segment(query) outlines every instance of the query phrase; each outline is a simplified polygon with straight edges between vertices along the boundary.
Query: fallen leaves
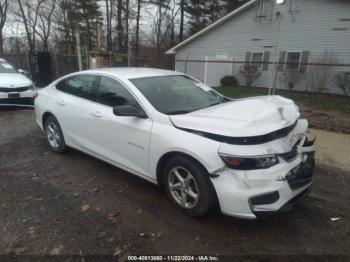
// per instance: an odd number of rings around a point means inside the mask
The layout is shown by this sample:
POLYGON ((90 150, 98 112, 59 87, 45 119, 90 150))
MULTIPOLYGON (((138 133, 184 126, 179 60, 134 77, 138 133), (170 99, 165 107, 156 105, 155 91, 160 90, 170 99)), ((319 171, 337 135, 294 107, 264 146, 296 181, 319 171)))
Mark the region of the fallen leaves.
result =
POLYGON ((39 179, 39 175, 35 172, 33 172, 31 178, 33 180, 38 180, 39 179))
POLYGON ((116 246, 115 253, 114 251, 113 256, 118 256, 122 255, 122 249, 118 246, 117 248, 116 246))
POLYGON ((119 215, 119 211, 118 210, 114 210, 108 213, 106 218, 108 222, 109 221, 111 224, 115 224, 117 221, 116 217, 119 215))
POLYGON ((36 227, 32 226, 28 228, 27 233, 28 233, 30 238, 33 239, 35 238, 35 228, 36 227))
POLYGON ((88 204, 84 203, 80 206, 80 210, 83 212, 85 212, 89 210, 90 209, 90 205, 88 204))
POLYGON ((91 194, 95 194, 99 192, 99 188, 97 187, 93 188, 88 190, 90 191, 87 191, 91 194))
POLYGON ((20 255, 25 252, 29 250, 28 248, 23 246, 19 244, 14 244, 16 245, 11 245, 6 251, 5 253, 9 254, 20 255))
POLYGON ((63 250, 64 246, 63 245, 59 245, 59 246, 52 249, 49 253, 50 256, 56 256, 60 255, 62 250, 63 250))

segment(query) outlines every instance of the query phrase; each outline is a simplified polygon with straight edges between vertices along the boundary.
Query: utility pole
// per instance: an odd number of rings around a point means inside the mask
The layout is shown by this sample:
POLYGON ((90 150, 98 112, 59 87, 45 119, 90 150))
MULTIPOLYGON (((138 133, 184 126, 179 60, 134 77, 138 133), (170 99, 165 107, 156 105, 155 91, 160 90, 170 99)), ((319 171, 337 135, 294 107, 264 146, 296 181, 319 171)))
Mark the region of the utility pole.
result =
POLYGON ((82 71, 82 59, 81 54, 80 37, 80 30, 78 26, 76 29, 76 41, 77 47, 76 45, 77 50, 77 54, 78 60, 79 71, 82 71))
MULTIPOLYGON (((277 27, 276 38, 274 54, 274 58, 272 74, 270 79, 269 94, 270 95, 275 94, 276 85, 277 81, 278 70, 279 64, 279 58, 278 54, 280 37, 281 23, 281 11, 279 10, 276 12, 277 24, 278 22, 277 27)), ((277 8, 279 4, 280 4, 277 0, 277 8)))

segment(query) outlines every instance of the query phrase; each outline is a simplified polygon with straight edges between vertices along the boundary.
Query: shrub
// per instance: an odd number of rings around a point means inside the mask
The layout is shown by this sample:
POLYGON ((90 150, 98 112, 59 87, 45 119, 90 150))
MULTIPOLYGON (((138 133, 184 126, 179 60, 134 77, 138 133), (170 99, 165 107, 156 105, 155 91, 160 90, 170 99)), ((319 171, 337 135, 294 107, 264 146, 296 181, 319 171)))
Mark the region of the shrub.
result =
POLYGON ((350 95, 350 72, 340 72, 334 76, 334 82, 337 86, 338 87, 343 91, 345 95, 350 95))
POLYGON ((220 81, 222 86, 236 86, 238 85, 238 81, 236 77, 233 75, 227 75, 227 76, 222 77, 220 81))
POLYGON ((281 85, 285 88, 289 90, 292 90, 299 81, 303 78, 304 74, 297 69, 289 68, 280 73, 279 82, 280 80, 281 85))
POLYGON ((307 74, 307 82, 311 91, 317 92, 321 92, 326 90, 328 87, 332 78, 333 73, 332 72, 332 65, 337 63, 337 57, 335 53, 330 52, 326 50, 323 54, 315 58, 310 61, 315 64, 311 66, 309 66, 307 74))
POLYGON ((260 77, 261 73, 256 65, 251 65, 247 64, 247 65, 242 66, 239 73, 242 79, 248 87, 252 86, 253 83, 260 77))

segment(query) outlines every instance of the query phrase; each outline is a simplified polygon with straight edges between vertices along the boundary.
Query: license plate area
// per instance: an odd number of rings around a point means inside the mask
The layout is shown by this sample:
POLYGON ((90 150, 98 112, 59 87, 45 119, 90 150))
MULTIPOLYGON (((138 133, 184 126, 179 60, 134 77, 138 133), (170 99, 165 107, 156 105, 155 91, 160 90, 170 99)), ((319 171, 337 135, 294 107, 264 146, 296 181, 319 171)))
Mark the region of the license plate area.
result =
POLYGON ((20 96, 20 94, 18 93, 9 93, 8 96, 8 98, 19 98, 20 96))

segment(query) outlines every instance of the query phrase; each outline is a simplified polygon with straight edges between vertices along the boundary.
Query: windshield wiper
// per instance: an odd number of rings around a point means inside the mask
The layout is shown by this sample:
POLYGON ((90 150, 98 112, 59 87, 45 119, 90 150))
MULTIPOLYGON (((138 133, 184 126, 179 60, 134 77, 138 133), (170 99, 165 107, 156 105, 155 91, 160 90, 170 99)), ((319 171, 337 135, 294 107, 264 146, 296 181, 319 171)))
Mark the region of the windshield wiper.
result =
POLYGON ((219 102, 217 102, 209 105, 208 107, 214 106, 220 104, 225 103, 221 101, 219 102))
POLYGON ((168 113, 168 115, 171 115, 184 114, 190 113, 190 111, 183 110, 179 110, 177 111, 173 111, 168 113))

